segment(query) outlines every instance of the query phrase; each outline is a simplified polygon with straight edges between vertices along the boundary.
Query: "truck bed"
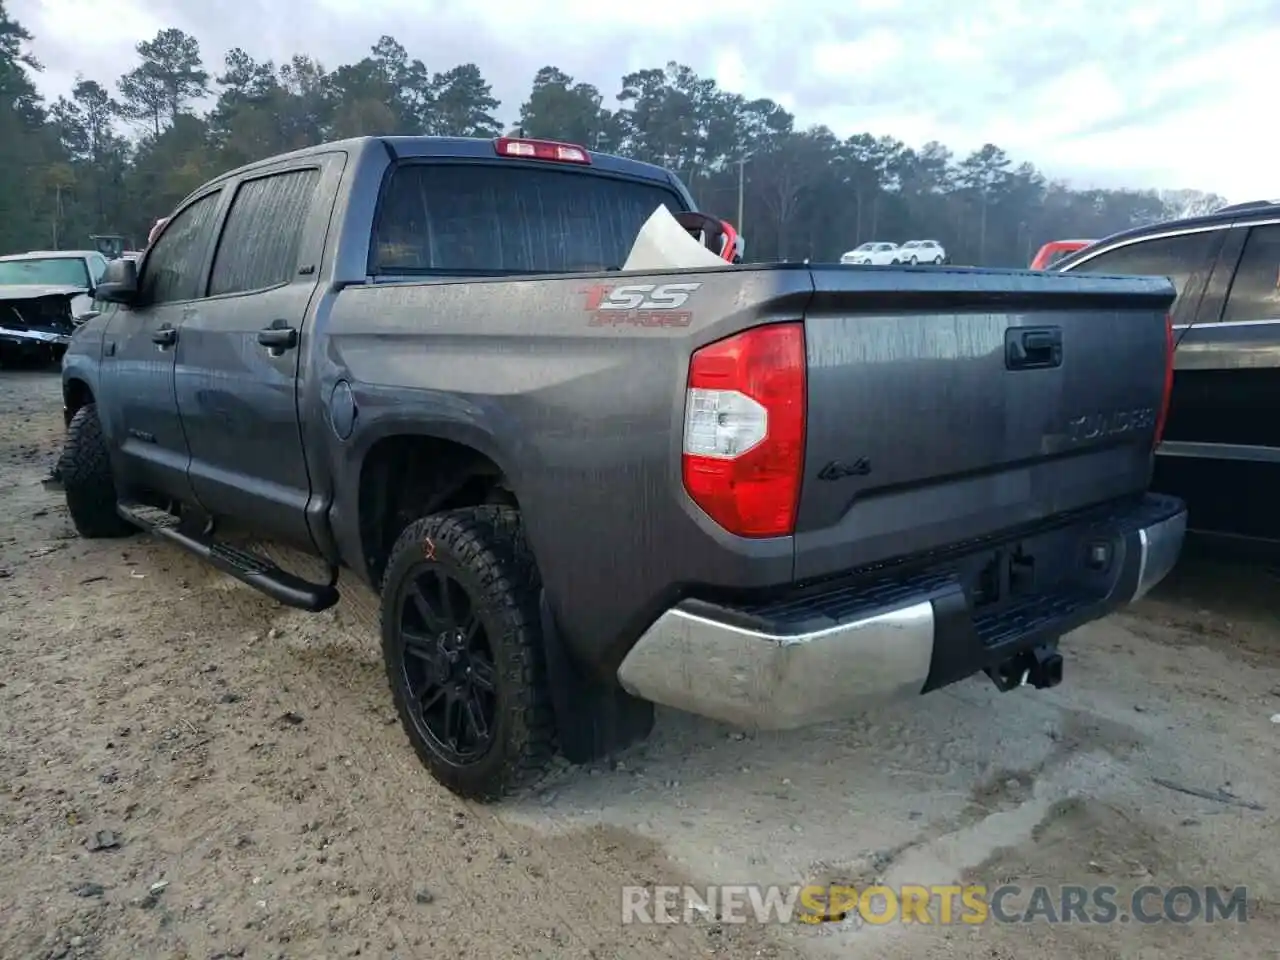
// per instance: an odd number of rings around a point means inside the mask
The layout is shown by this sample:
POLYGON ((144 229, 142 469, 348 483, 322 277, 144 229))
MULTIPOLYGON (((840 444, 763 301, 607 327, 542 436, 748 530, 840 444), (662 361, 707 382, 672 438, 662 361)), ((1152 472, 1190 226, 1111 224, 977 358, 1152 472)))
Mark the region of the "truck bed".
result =
MULTIPOLYGON (((442 435, 489 453, 516 489, 549 598, 568 644, 587 660, 614 670, 632 641, 661 610, 685 596, 725 596, 845 573, 1021 528, 1073 510, 1140 493, 1148 487, 1155 422, 1161 408, 1170 285, 1161 279, 1080 277, 960 268, 877 269, 799 264, 637 274, 385 282, 344 288, 319 314, 313 334, 327 338, 335 368, 347 368, 368 443, 406 429, 439 424, 442 435), (802 490, 794 535, 756 539, 730 535, 693 503, 681 484, 681 454, 687 370, 696 349, 752 326, 803 318, 809 383, 802 490), (599 310, 601 287, 619 294, 670 284, 693 286, 680 310, 648 308, 599 310), (1039 335, 1060 334, 1059 356, 1042 363, 1039 335), (1007 368, 1010 349, 1032 357, 1020 370, 1007 368)), ((342 495, 360 486, 354 478, 338 484, 334 531, 346 545, 359 545, 358 505, 342 495)), ((306 386, 320 404, 334 386, 321 375, 306 386)))

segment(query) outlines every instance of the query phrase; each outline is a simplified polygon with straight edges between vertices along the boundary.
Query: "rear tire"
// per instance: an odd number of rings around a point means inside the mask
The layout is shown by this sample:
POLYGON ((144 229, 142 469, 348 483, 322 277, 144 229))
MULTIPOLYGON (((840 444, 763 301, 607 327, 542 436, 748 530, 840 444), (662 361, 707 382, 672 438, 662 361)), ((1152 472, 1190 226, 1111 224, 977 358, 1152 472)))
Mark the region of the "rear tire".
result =
POLYGON ((944 263, 944 259, 941 255, 937 255, 934 259, 933 263, 936 265, 940 265, 944 263))
POLYGON ((539 604, 540 581, 515 508, 490 505, 444 512, 415 521, 402 532, 392 550, 382 588, 381 627, 385 668, 399 718, 418 756, 436 780, 461 797, 490 802, 521 791, 543 775, 555 754, 555 723, 542 644, 539 604))
POLYGON ((97 539, 126 537, 138 532, 136 527, 118 515, 116 510, 118 498, 106 443, 96 409, 96 404, 89 403, 76 412, 68 426, 64 447, 56 471, 64 490, 68 510, 77 533, 85 539, 97 539))

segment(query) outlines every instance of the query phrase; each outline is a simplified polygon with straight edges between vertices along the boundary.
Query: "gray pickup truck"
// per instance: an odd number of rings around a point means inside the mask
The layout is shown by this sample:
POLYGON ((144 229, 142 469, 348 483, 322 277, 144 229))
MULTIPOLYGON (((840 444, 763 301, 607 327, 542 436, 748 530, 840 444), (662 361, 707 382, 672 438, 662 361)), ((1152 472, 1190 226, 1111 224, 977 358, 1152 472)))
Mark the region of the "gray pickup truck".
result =
POLYGON ((393 697, 410 740, 434 776, 461 795, 494 800, 534 780, 558 747, 571 762, 603 757, 650 732, 655 702, 750 728, 787 728, 842 717, 888 696, 925 693, 984 670, 1001 689, 1059 683, 1062 634, 1142 595, 1173 567, 1186 524, 1182 502, 1147 492, 1171 381, 1168 280, 942 268, 875 269, 811 264, 712 267, 652 273, 621 271, 639 229, 659 207, 692 212, 691 195, 669 171, 559 143, 417 137, 353 139, 280 156, 226 174, 187 197, 139 262, 115 260, 96 290, 105 312, 79 329, 63 362, 67 436, 60 468, 70 515, 82 537, 124 536, 141 528, 169 539, 283 603, 316 612, 337 603, 340 571, 380 590, 382 647, 393 697), (308 550, 330 564, 329 582, 311 582, 229 542, 233 527, 308 550))

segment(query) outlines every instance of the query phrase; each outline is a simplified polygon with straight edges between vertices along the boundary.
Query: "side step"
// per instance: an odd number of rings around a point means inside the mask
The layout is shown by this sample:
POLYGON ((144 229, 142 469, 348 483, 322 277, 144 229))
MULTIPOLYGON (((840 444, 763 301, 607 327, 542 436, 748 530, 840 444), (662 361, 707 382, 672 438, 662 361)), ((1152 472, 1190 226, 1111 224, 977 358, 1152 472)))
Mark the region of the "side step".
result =
POLYGON ((265 557, 220 542, 212 537, 181 529, 178 519, 170 514, 139 504, 119 503, 116 510, 123 519, 156 536, 173 542, 206 561, 216 568, 284 605, 310 612, 319 612, 334 606, 339 600, 336 567, 330 584, 316 584, 283 570, 265 557))

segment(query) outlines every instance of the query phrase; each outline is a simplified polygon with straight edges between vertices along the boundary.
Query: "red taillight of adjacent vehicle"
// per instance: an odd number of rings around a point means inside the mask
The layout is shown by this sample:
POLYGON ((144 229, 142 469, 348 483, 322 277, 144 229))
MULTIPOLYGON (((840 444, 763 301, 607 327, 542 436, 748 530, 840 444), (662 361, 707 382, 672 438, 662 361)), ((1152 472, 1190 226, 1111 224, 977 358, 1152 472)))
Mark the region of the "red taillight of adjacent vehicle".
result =
POLYGON ((1172 314, 1167 314, 1166 319, 1166 344, 1165 367, 1164 390, 1160 409, 1156 424, 1154 443, 1157 447, 1161 443, 1169 412, 1173 388, 1174 374, 1174 356, 1176 347, 1173 329, 1172 314))
POLYGON ((583 147, 573 144, 539 139, 527 138, 499 137, 494 140, 496 152, 501 156, 507 157, 591 165, 590 153, 583 147))
POLYGON ((691 499, 726 531, 742 537, 763 538, 793 534, 801 487, 806 415, 806 365, 803 323, 793 322, 759 326, 696 350, 690 362, 683 439, 683 483, 691 499))

